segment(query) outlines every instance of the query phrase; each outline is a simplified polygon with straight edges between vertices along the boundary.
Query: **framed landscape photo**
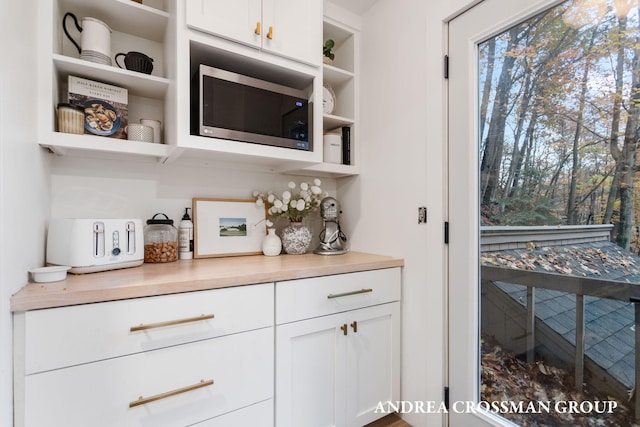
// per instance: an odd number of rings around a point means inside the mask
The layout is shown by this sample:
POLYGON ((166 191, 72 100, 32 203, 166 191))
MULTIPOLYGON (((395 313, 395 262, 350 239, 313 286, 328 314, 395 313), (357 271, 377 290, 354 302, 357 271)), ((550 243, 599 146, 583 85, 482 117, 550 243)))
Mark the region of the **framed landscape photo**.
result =
POLYGON ((262 254, 261 245, 266 233, 266 228, 267 211, 265 206, 258 206, 253 199, 234 199, 192 198, 192 205, 194 228, 194 258, 200 258, 262 254))

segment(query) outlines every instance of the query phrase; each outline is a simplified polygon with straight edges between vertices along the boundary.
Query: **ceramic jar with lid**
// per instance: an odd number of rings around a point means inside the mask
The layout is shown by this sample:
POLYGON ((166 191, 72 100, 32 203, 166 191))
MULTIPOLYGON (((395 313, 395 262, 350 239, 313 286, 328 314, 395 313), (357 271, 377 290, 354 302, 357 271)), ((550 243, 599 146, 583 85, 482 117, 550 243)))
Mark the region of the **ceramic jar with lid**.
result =
POLYGON ((147 225, 144 230, 144 263, 160 263, 176 261, 178 258, 178 231, 173 225, 173 220, 169 219, 165 213, 157 213, 152 218, 147 220, 147 225), (161 215, 165 218, 155 218, 161 215))

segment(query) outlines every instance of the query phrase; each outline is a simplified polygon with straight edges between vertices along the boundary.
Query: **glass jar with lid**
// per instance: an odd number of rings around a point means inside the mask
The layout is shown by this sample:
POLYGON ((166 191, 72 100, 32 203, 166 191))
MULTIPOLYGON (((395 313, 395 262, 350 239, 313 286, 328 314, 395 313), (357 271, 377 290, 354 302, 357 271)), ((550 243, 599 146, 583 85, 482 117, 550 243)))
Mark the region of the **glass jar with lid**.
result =
POLYGON ((165 213, 157 213, 152 218, 147 220, 147 225, 144 230, 144 263, 160 263, 176 261, 178 258, 178 231, 173 225, 173 220, 169 219, 165 213), (156 218, 160 215, 164 216, 164 218, 156 218))

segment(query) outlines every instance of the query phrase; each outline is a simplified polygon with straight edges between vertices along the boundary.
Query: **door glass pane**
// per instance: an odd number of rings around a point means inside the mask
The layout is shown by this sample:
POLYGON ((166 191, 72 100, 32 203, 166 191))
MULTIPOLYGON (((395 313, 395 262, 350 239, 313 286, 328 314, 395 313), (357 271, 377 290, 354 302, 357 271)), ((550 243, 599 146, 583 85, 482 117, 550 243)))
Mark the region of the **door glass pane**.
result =
POLYGON ((627 391, 635 388, 636 344, 635 306, 628 298, 640 281, 638 200, 636 150, 640 133, 640 37, 637 1, 578 0, 565 2, 532 17, 479 45, 479 194, 481 218, 481 359, 480 400, 494 405, 492 411, 520 425, 631 425, 635 420, 636 393, 629 397, 627 391))

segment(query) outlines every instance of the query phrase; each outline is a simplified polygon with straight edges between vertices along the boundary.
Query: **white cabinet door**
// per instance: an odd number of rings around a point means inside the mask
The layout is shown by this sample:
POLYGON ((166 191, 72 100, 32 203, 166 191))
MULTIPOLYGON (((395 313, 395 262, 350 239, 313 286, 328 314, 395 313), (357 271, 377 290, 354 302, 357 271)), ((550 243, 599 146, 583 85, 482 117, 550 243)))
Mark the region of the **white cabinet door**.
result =
POLYGON ((348 426, 359 427, 384 416, 374 412, 379 403, 399 400, 400 372, 400 341, 399 302, 395 302, 276 326, 276 423, 277 427, 314 426, 348 426))
POLYGON ((152 297, 29 311, 24 314, 25 373, 29 374, 171 346, 271 326, 273 322, 273 284, 260 284, 152 297))
POLYGON ((276 426, 281 427, 325 427, 343 425, 336 418, 336 414, 344 414, 344 399, 336 399, 335 393, 339 390, 344 391, 344 375, 338 375, 339 367, 345 367, 344 340, 339 338, 348 338, 337 334, 342 314, 321 317, 309 320, 291 323, 276 327, 276 385, 275 396, 276 426))
POLYGON ((273 327, 257 330, 170 347, 26 376, 25 380, 24 427, 51 426, 80 427, 137 427, 152 426, 183 427, 273 398, 273 327))
POLYGON ((396 401, 400 399, 400 302, 396 302, 345 313, 349 329, 349 338, 346 342, 346 355, 347 367, 345 371, 347 377, 346 410, 346 425, 350 427, 359 427, 374 421, 384 414, 374 413, 379 402, 396 401))
POLYGON ((323 11, 322 0, 189 0, 186 4, 186 20, 189 27, 258 48, 278 55, 319 66, 322 58, 322 27, 323 11))
POLYGON ((261 9, 262 5, 262 0, 188 0, 186 4, 186 17, 187 25, 195 29, 233 40, 260 48, 262 43, 262 28, 257 32, 258 26, 262 27, 261 9))
POLYGON ((314 65, 320 65, 322 61, 322 29, 323 9, 321 0, 306 0, 302 2, 298 0, 263 0, 263 18, 264 30, 263 49, 270 52, 314 65))

